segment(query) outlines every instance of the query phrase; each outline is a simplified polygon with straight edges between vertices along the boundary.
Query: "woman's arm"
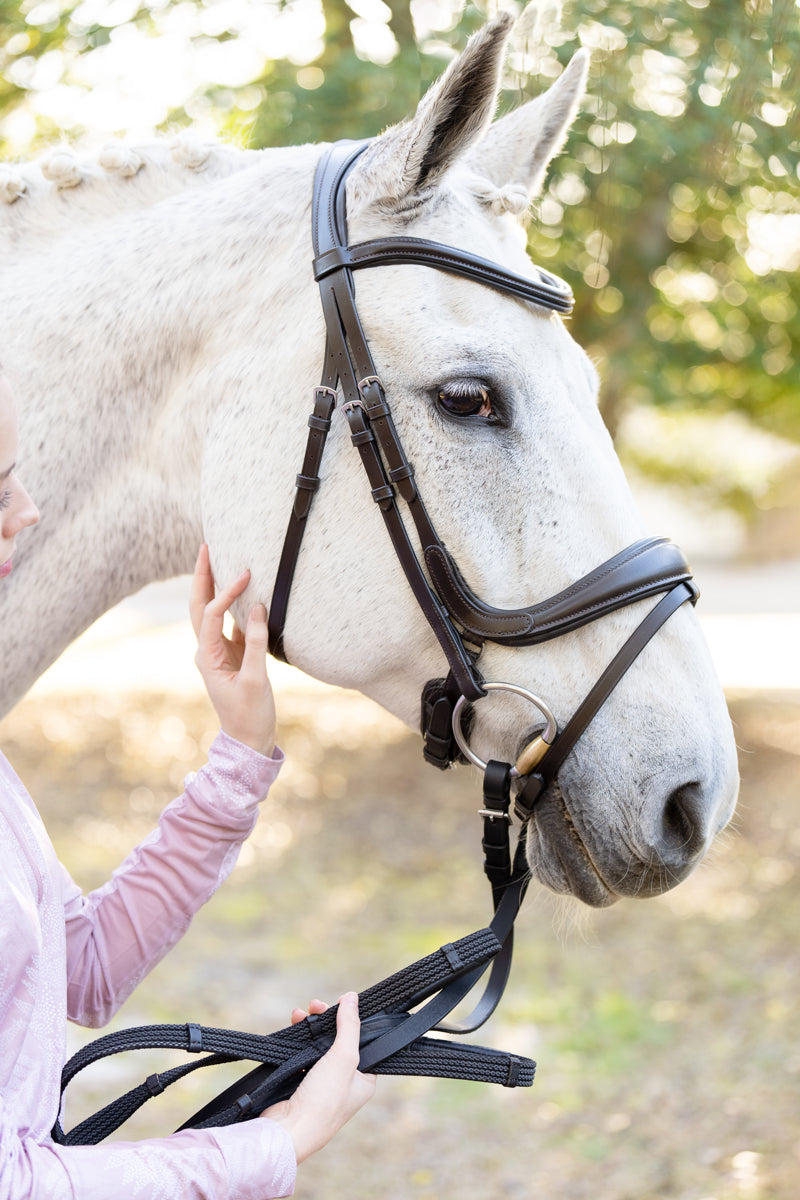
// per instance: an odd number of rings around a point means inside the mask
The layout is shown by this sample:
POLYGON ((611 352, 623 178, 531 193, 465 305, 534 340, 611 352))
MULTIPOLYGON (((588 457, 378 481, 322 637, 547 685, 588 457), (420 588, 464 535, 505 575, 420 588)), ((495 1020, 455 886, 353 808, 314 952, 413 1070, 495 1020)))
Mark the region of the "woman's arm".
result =
POLYGON ((5 1106, 0 1096, 0 1200, 176 1200, 265 1200, 292 1195, 296 1171, 296 1158, 290 1134, 274 1121, 259 1119, 217 1130, 186 1131, 163 1138, 74 1148, 36 1140, 18 1127, 14 1112, 5 1106))
POLYGON ((138 983, 184 933, 197 909, 206 902, 232 869, 241 845, 255 824, 259 805, 275 778, 284 756, 275 752, 275 706, 266 668, 267 632, 264 606, 253 606, 244 634, 237 629, 230 640, 222 633, 225 613, 246 588, 250 573, 246 571, 217 596, 206 545, 199 552, 192 585, 190 611, 198 642, 196 661, 222 725, 206 764, 162 815, 157 829, 130 854, 108 883, 85 898, 65 872, 64 903, 67 936, 68 1014, 74 1021, 93 1026, 105 1023, 138 983))
POLYGON ((139 982, 185 933, 195 912, 207 901, 232 870, 242 843, 255 825, 259 804, 277 775, 284 757, 279 750, 274 758, 267 758, 220 732, 210 750, 208 762, 186 786, 186 791, 163 811, 157 829, 132 851, 107 884, 86 896, 64 871, 64 904, 67 962, 67 1013, 72 1020, 93 1027, 106 1023, 139 982))

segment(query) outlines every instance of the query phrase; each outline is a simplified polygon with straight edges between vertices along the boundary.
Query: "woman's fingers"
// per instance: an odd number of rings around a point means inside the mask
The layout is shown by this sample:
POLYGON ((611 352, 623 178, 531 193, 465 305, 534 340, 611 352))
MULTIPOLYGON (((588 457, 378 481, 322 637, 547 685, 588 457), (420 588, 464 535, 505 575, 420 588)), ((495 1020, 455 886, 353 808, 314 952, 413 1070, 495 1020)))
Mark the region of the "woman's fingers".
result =
POLYGON ((268 641, 267 618, 266 610, 264 604, 257 604, 252 607, 244 635, 244 647, 241 664, 240 675, 243 681, 261 684, 266 676, 266 658, 268 641))
POLYGON ((250 579, 250 573, 248 569, 205 605, 198 634, 198 647, 201 653, 217 654, 224 650, 225 641, 223 631, 225 614, 234 602, 245 591, 250 579))
POLYGON ((199 636, 206 605, 214 598, 214 582, 211 570, 207 544, 203 543, 200 547, 196 561, 190 593, 190 615, 195 635, 199 636))
POLYGON ((339 999, 336 1016, 337 1034, 331 1050, 343 1057, 354 1062, 354 1070, 358 1063, 359 1053, 360 1021, 357 995, 353 993, 347 993, 339 999))
POLYGON ((194 571, 190 593, 190 614, 195 634, 199 639, 205 618, 210 620, 208 629, 221 635, 222 622, 227 611, 245 589, 250 580, 250 570, 245 570, 216 596, 214 579, 210 564, 208 547, 204 542, 199 549, 194 571))
POLYGON ((308 1011, 298 1007, 293 1010, 291 1016, 291 1021, 292 1025, 300 1023, 303 1020, 310 1014, 319 1015, 327 1011, 328 1005, 324 1002, 318 999, 312 999, 309 1004, 308 1011))
POLYGON ((190 607, 198 644, 195 659, 224 733, 269 757, 274 753, 276 717, 274 701, 266 667, 268 636, 265 607, 261 604, 253 606, 244 633, 236 625, 231 639, 224 635, 224 618, 234 601, 244 593, 250 581, 250 571, 246 570, 216 595, 207 546, 200 547, 193 580, 190 607))
POLYGON ((306 1075, 293 1095, 286 1101, 265 1110, 262 1115, 282 1123, 293 1140, 298 1163, 325 1145, 334 1135, 374 1094, 376 1077, 358 1072, 360 1026, 357 994, 350 992, 341 997, 337 1013, 337 1035, 331 1047, 306 1075))

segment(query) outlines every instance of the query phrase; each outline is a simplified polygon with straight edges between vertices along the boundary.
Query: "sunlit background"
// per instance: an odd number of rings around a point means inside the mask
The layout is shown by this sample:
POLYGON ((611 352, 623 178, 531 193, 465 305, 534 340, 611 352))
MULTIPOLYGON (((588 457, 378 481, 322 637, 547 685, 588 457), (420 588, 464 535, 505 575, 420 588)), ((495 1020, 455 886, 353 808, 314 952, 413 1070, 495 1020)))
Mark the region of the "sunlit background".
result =
MULTIPOLYGON (((789 615, 798 608, 795 562, 800 552, 800 417, 798 345, 800 290, 800 11, 795 0, 666 0, 657 6, 633 0, 545 0, 526 6, 505 4, 519 15, 507 63, 503 107, 511 107, 555 78, 578 45, 591 49, 589 91, 565 152, 554 164, 530 229, 531 252, 569 278, 578 299, 571 328, 601 367, 603 413, 654 529, 669 531, 697 563, 712 565, 705 578, 705 615, 726 685, 747 684, 757 670, 763 684, 791 687, 798 670, 797 656, 769 650, 800 642, 789 615), (726 620, 712 622, 713 609, 746 592, 751 624, 745 636, 726 620), (784 622, 753 620, 758 609, 782 612, 784 622), (754 565, 769 564, 770 580, 759 589, 754 565), (725 570, 751 572, 737 587, 725 570)), ((413 109, 421 92, 496 5, 468 6, 457 0, 352 0, 292 0, 269 3, 217 0, 10 3, 0 0, 0 152, 8 162, 44 154, 62 141, 97 147, 114 138, 170 137, 184 127, 251 146, 373 134, 413 109)))
MULTIPOLYGON (((593 53, 589 92, 566 151, 554 165, 531 227, 531 251, 566 275, 579 298, 572 327, 603 369, 602 408, 626 462, 739 516, 747 556, 797 553, 793 530, 798 499, 797 329, 800 282, 800 24, 796 0, 563 0, 543 0, 522 10, 511 44, 503 105, 511 106, 553 80, 580 44, 593 53)), ((465 5, 457 0, 352 0, 296 0, 260 4, 241 0, 131 0, 25 3, 0 0, 0 154, 9 161, 43 152, 63 138, 98 145, 115 136, 142 138, 186 127, 256 147, 373 134, 412 111, 423 89, 497 4, 465 5)))
MULTIPOLYGON (((530 900, 512 992, 487 1041, 539 1057, 542 1070, 532 1097, 455 1085, 387 1081, 373 1109, 302 1176, 298 1196, 435 1200, 498 1196, 585 1200, 795 1200, 800 1193, 797 914, 800 844, 797 827, 800 745, 800 108, 800 7, 792 0, 543 0, 518 12, 502 103, 509 108, 553 81, 580 44, 593 51, 588 94, 566 149, 553 166, 530 227, 531 253, 569 279, 578 299, 571 330, 601 367, 603 412, 651 528, 671 535, 691 557, 703 594, 699 612, 730 702, 742 755, 743 799, 736 831, 697 875, 661 901, 604 912, 582 936, 560 932, 544 899, 530 900), (352 1176, 366 1139, 378 1152, 352 1176)), ((418 763, 418 740, 362 698, 330 689, 276 665, 273 670, 289 764, 269 809, 231 882, 198 921, 195 931, 126 1007, 121 1024, 163 1018, 273 1029, 303 994, 365 985, 485 916, 473 818, 475 781, 457 772, 441 777, 418 763)), ((61 141, 96 148, 113 139, 171 138, 184 127, 251 147, 370 135, 412 111, 422 91, 495 6, 424 0, 298 0, 286 3, 198 0, 14 3, 0 0, 0 194, 19 161, 46 155, 61 141)), ((215 728, 194 669, 184 579, 141 592, 102 619, 50 669, 1 727, 0 741, 41 806, 64 860, 86 887, 101 882, 203 755, 215 728)), ((97 1104, 148 1072, 122 1065, 103 1068, 78 1103, 97 1104)), ((142 1130, 158 1133, 186 1115, 191 1095, 142 1130)))

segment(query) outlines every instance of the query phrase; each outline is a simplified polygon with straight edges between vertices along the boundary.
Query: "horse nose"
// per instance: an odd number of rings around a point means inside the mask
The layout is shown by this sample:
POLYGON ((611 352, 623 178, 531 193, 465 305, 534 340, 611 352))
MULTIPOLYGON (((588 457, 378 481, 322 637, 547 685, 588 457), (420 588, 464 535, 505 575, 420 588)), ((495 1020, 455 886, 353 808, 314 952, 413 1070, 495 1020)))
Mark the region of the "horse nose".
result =
POLYGON ((678 859, 694 859, 704 849, 707 838, 707 818, 704 812, 702 784, 695 782, 682 784, 669 795, 662 813, 661 835, 664 851, 678 859))
POLYGON ((691 781, 682 784, 671 791, 656 819, 648 851, 652 891, 662 891, 670 888, 686 877, 706 850, 710 837, 711 818, 706 790, 700 782, 691 781))

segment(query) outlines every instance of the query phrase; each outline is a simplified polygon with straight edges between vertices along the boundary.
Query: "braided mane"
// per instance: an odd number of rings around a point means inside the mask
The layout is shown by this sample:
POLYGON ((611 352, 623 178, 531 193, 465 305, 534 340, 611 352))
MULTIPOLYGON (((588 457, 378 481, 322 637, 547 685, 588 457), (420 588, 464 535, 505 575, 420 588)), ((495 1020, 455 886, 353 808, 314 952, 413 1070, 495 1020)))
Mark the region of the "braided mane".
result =
POLYGON ((201 138, 188 130, 171 139, 155 140, 143 143, 110 141, 94 154, 82 153, 66 145, 56 147, 29 164, 0 163, 0 250, 20 247, 20 240, 57 234, 80 218, 84 220, 149 207, 174 194, 232 174, 251 165, 260 153, 201 138))

